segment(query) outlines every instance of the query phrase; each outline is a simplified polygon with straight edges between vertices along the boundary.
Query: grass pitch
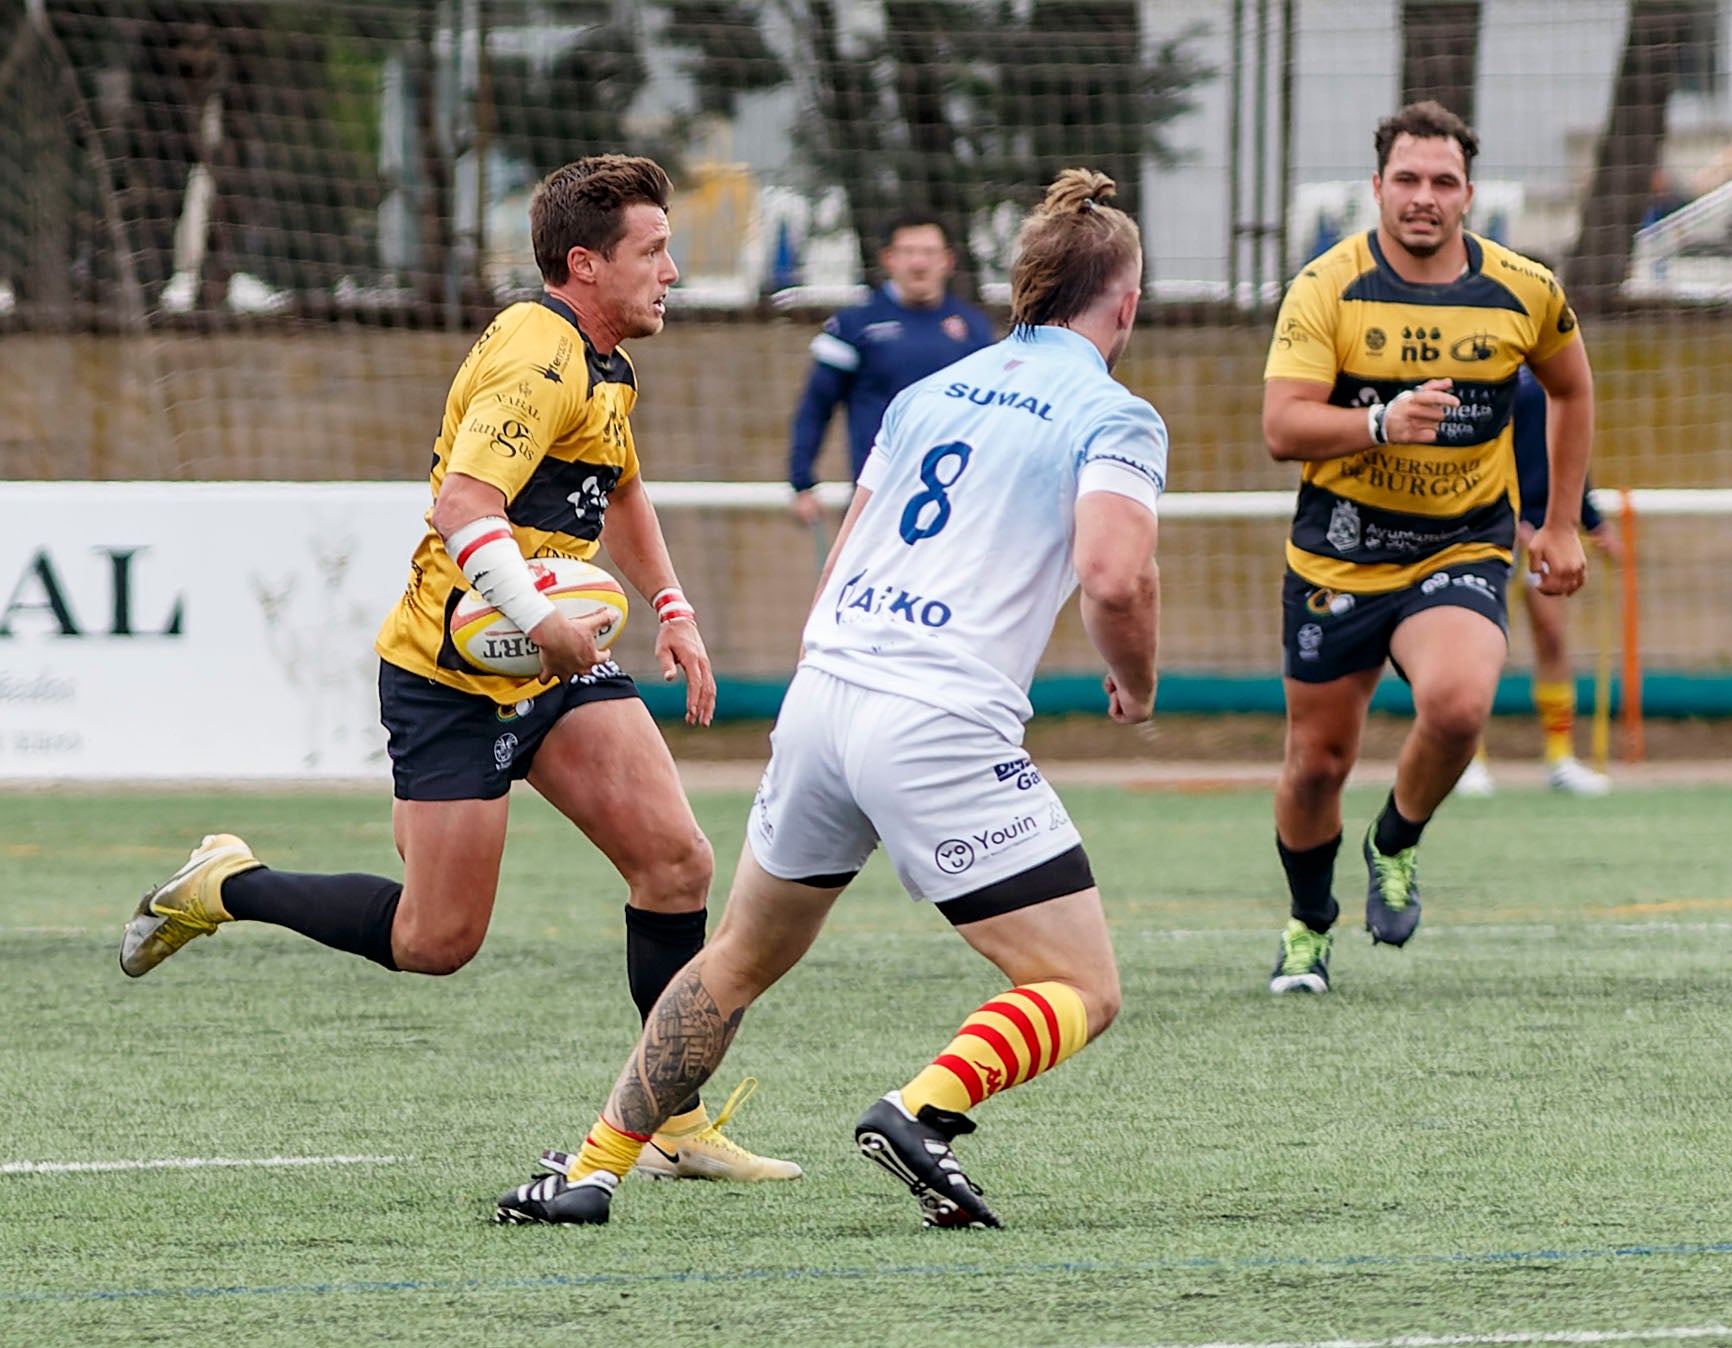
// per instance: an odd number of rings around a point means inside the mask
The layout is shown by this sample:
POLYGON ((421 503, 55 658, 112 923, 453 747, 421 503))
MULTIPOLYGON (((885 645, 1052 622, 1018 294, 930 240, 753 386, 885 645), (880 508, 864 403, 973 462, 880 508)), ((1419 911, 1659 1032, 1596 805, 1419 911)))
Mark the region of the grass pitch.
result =
MULTIPOLYGON (((1374 949, 1356 924, 1364 880, 1355 845, 1380 796, 1353 792, 1337 886, 1345 909, 1329 997, 1273 999, 1264 990, 1285 908, 1266 791, 1205 794, 1072 789, 1063 793, 1087 841, 1115 928, 1127 996, 1119 1024, 1072 1063, 983 1107, 961 1154, 1008 1225, 999 1232, 923 1232, 912 1199, 853 1153, 851 1123, 870 1098, 912 1075, 1001 980, 875 859, 806 962, 753 1011, 709 1096, 713 1107, 747 1073, 763 1086, 730 1130, 751 1147, 799 1159, 808 1176, 790 1185, 626 1184, 606 1229, 500 1228, 489 1224, 494 1196, 527 1176, 541 1147, 576 1147, 636 1031, 623 973, 623 887, 599 855, 537 798, 519 795, 494 929, 476 962, 445 981, 390 974, 278 930, 241 925, 200 941, 136 984, 117 970, 118 932, 134 901, 209 830, 237 830, 278 868, 397 872, 385 795, 0 797, 0 1343, 531 1344, 1104 1345, 1451 1338, 1451 1342, 1731 1342, 1732 1122, 1732 791, 1664 789, 1586 801, 1519 792, 1447 805, 1422 846, 1426 923, 1407 950, 1374 949), (53 1169, 136 1161, 312 1159, 303 1165, 53 1169)), ((747 798, 720 794, 696 800, 726 878, 736 857, 747 798)))

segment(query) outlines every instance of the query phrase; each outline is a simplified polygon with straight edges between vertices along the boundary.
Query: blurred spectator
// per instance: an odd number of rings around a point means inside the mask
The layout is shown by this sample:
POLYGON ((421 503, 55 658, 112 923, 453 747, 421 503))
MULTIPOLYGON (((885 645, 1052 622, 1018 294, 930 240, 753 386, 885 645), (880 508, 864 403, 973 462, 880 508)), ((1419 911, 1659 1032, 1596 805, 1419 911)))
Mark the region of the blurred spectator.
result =
POLYGON ((912 211, 893 220, 886 229, 879 260, 887 279, 865 303, 833 314, 811 345, 814 358, 805 391, 792 422, 788 477, 795 493, 791 511, 802 523, 815 524, 822 516, 816 492, 815 460, 837 405, 846 406, 852 478, 860 474, 888 403, 901 389, 994 341, 989 318, 947 290, 956 260, 943 226, 933 214, 912 211))

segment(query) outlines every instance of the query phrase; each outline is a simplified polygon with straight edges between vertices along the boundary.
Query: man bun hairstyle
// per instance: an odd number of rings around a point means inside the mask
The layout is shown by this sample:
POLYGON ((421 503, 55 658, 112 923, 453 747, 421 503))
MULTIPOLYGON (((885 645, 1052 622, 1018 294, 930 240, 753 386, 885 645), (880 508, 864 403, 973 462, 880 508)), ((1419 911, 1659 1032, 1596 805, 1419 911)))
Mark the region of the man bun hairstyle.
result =
POLYGON ((1063 169, 1048 188, 1043 201, 1026 217, 1020 229, 1017 256, 1011 272, 1011 322, 1016 329, 1064 323, 1084 313, 1124 268, 1141 257, 1141 234, 1135 221, 1120 208, 1107 204, 1116 192, 1116 183, 1102 172, 1081 168, 1063 169))
POLYGON ((1376 129, 1374 141, 1379 175, 1384 172, 1395 140, 1403 133, 1419 139, 1436 138, 1452 138, 1460 145, 1469 178, 1479 149, 1478 135, 1460 116, 1434 100, 1425 100, 1406 105, 1395 114, 1380 121, 1376 129))
POLYGON ((666 212, 672 195, 671 181, 661 166, 651 159, 615 153, 582 158, 552 171, 535 186, 529 208, 532 243, 538 269, 548 285, 563 285, 569 278, 568 256, 572 247, 583 247, 609 258, 625 232, 624 213, 633 204, 652 204, 666 212))

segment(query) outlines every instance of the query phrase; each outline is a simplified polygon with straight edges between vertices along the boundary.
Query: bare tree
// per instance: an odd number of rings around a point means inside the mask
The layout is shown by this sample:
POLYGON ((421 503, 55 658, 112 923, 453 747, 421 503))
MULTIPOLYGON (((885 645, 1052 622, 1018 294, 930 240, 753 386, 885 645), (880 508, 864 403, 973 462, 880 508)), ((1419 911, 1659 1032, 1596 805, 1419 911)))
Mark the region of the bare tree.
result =
POLYGON ((1645 208, 1666 135, 1667 105, 1680 77, 1680 54, 1693 35, 1693 7, 1685 0, 1633 0, 1624 46, 1604 134, 1599 143, 1593 180, 1583 209, 1580 230, 1565 265, 1564 278, 1574 304, 1583 310, 1602 310, 1615 304, 1628 269, 1631 246, 1645 208))
MULTIPOLYGON (((843 186, 866 273, 873 269, 882 226, 908 207, 930 210, 944 221, 965 255, 970 221, 981 211, 1032 193, 1058 169, 1079 162, 1103 169, 1118 181, 1118 203, 1135 212, 1142 163, 1172 157, 1163 135, 1168 122, 1191 107, 1190 90, 1214 74, 1190 52, 1195 29, 1148 48, 1137 0, 1037 0, 1026 6, 1003 0, 884 0, 877 23, 861 22, 862 7, 835 0, 781 0, 775 8, 797 49, 786 70, 810 116, 794 132, 816 184, 843 186)), ((676 11, 702 12, 703 22, 668 30, 670 39, 700 53, 691 65, 706 107, 724 107, 741 84, 715 85, 730 69, 752 74, 755 88, 772 86, 781 76, 753 35, 769 13, 765 0, 709 0, 676 11)), ((978 259, 958 257, 963 289, 978 259)))
POLYGON ((1437 0, 1405 0, 1402 11, 1402 103, 1431 99, 1441 103, 1470 123, 1475 120, 1475 96, 1478 74, 1478 54, 1482 24, 1481 5, 1476 0, 1460 3, 1441 3, 1437 0))

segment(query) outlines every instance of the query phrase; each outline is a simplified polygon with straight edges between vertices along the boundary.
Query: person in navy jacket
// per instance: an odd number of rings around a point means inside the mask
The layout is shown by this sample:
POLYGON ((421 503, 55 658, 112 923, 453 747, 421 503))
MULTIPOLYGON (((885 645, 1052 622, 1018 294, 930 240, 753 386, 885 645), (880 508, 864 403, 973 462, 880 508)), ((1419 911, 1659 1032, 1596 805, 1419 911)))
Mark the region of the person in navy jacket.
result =
POLYGON ((943 225, 931 214, 910 212, 899 216, 887 226, 878 258, 886 279, 865 303, 834 313, 811 343, 814 362, 792 426, 788 479, 794 489, 793 514, 805 524, 816 524, 822 513, 815 491, 815 461, 837 404, 846 404, 852 481, 863 467, 887 405, 901 389, 994 341, 991 323, 983 312, 947 293, 956 260, 943 225))

